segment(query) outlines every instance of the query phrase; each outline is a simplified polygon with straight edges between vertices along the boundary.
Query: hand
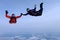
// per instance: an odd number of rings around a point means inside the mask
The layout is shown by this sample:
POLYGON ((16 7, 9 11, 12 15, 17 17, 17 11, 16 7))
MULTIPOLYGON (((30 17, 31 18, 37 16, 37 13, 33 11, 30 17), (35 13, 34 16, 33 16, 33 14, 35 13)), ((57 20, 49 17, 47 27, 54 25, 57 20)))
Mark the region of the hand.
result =
POLYGON ((22 13, 19 15, 22 16, 24 14, 22 13))
POLYGON ((8 14, 8 11, 6 9, 6 14, 8 14))

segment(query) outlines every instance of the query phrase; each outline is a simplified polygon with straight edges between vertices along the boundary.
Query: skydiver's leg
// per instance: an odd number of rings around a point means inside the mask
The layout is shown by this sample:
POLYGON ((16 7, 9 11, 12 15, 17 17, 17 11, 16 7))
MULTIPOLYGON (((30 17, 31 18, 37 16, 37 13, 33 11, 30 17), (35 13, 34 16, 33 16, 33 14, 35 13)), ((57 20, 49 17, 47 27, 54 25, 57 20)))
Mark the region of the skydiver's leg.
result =
POLYGON ((43 9, 43 3, 40 4, 40 9, 41 10, 37 11, 38 15, 42 15, 43 9))
POLYGON ((41 10, 43 7, 43 3, 41 3, 40 6, 41 10))
POLYGON ((42 13, 43 9, 43 3, 40 4, 40 8, 39 12, 42 13))

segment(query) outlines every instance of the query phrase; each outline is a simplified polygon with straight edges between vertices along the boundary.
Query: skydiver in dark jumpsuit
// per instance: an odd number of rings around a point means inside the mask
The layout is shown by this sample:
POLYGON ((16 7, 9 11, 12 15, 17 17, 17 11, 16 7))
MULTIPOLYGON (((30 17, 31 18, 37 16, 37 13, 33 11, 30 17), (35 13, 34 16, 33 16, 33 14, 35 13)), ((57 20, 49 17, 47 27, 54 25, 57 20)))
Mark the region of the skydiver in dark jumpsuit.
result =
POLYGON ((40 4, 40 8, 37 12, 36 9, 36 4, 33 10, 32 8, 31 11, 28 7, 26 10, 27 10, 27 13, 25 14, 22 13, 22 15, 27 16, 25 15, 37 16, 41 16, 43 11, 43 3, 40 4))

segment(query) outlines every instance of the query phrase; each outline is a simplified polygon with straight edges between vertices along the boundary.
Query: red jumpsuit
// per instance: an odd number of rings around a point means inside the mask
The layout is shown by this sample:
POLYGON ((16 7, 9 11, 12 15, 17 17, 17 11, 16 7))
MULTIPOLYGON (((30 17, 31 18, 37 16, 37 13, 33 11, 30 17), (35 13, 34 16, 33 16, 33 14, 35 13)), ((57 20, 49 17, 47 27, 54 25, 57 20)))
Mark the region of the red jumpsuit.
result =
POLYGON ((22 16, 18 16, 12 17, 7 14, 6 13, 6 17, 10 19, 9 23, 16 23, 17 22, 17 18, 20 18, 22 16))

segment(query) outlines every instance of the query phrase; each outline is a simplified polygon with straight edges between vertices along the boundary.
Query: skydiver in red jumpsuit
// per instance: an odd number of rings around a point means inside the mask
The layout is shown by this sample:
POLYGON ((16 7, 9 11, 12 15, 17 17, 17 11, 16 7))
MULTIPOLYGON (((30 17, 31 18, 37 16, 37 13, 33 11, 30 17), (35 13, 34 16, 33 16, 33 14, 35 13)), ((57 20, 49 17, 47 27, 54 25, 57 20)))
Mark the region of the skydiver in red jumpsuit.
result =
POLYGON ((15 16, 15 14, 13 14, 10 16, 8 15, 8 11, 6 9, 6 15, 5 16, 10 19, 9 23, 16 23, 17 22, 17 18, 21 18, 22 14, 18 16, 15 16))

